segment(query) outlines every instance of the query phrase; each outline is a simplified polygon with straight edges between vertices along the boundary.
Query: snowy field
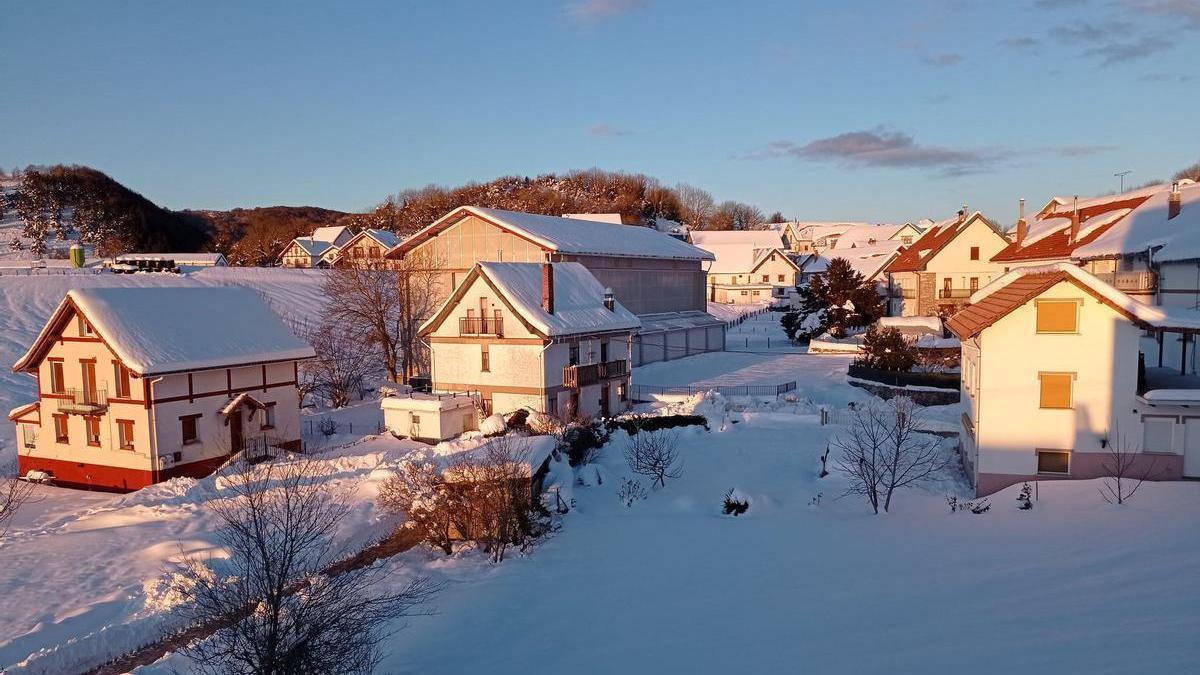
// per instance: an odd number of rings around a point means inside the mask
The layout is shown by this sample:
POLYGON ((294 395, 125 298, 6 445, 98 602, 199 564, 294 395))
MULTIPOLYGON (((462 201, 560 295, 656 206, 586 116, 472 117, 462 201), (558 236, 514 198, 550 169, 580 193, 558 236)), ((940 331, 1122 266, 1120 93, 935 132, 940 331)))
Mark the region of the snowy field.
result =
MULTIPOLYGON (((561 519, 562 529, 529 553, 492 566, 470 549, 445 557, 420 548, 387 561, 398 585, 419 571, 447 584, 429 617, 414 617, 388 642, 380 673, 540 672, 607 673, 713 672, 908 673, 1190 672, 1200 655, 1200 578, 1193 569, 1200 556, 1200 482, 1148 484, 1124 507, 1106 505, 1093 482, 1042 483, 1032 512, 1017 511, 1014 488, 994 496, 987 514, 949 513, 946 496, 969 494, 959 473, 949 470, 934 483, 899 495, 890 514, 873 517, 864 501, 847 496, 839 474, 818 479, 819 455, 842 427, 820 425, 816 406, 839 407, 871 397, 846 383, 847 356, 719 352, 641 367, 633 375, 639 384, 773 384, 796 379, 799 388, 786 401, 695 399, 671 407, 707 415, 711 431, 693 427, 678 432, 684 474, 628 509, 615 495, 627 472, 621 455, 627 437, 618 432, 595 464, 576 472, 556 464, 551 481, 575 507, 561 519), (751 510, 740 518, 720 515, 721 496, 732 487, 749 498, 751 510)), ((171 562, 183 552, 211 552, 214 522, 202 504, 223 497, 217 481, 180 479, 125 496, 39 488, 38 499, 20 512, 0 551, 0 672, 74 674, 140 644, 172 624, 173 600, 162 585, 171 562)), ((206 270, 186 278, 140 275, 129 277, 0 278, 0 359, 14 361, 70 284, 240 283, 261 289, 279 310, 312 316, 320 311, 319 274, 274 270, 206 270)), ((401 461, 471 449, 478 439, 432 447, 368 434, 379 409, 370 402, 335 413, 356 426, 321 456, 335 479, 357 497, 340 535, 351 548, 381 536, 397 523, 373 506, 378 483, 401 461)), ((7 403, 32 396, 32 382, 0 371, 0 397, 7 403)), ((187 672, 187 661, 177 654, 135 671, 142 675, 187 672)), ((927 409, 930 419, 953 422, 957 406, 927 409)), ((4 425, 0 440, 12 457, 12 425, 4 425)))

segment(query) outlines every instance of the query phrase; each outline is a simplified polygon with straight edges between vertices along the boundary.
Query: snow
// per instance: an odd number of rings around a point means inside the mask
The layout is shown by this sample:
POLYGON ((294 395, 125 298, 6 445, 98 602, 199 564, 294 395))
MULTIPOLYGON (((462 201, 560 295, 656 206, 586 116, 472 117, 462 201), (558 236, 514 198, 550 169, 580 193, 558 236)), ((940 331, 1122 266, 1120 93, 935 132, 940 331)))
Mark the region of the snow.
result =
POLYGON ((476 397, 472 395, 452 394, 429 394, 418 392, 409 392, 393 396, 382 398, 380 402, 381 409, 439 411, 450 410, 474 406, 476 402, 476 397))
POLYGON ((1088 244, 1075 250, 1073 257, 1080 260, 1126 254, 1143 253, 1150 249, 1155 249, 1154 260, 1161 262, 1200 259, 1200 183, 1180 186, 1181 212, 1175 219, 1168 219, 1168 203, 1170 191, 1161 188, 1120 222, 1088 244))
POLYGON ((696 245, 714 256, 715 260, 708 269, 708 273, 727 274, 750 274, 759 262, 769 256, 771 252, 777 252, 786 259, 791 260, 788 252, 782 248, 778 243, 771 247, 758 247, 743 243, 729 243, 715 244, 705 243, 696 245))
POLYGON ((313 241, 324 242, 334 246, 339 238, 352 236, 349 230, 346 226, 324 226, 315 228, 310 238, 313 241))
POLYGON ((1065 272, 1087 287, 1095 291, 1106 300, 1138 320, 1152 327, 1167 330, 1200 330, 1200 311, 1181 307, 1150 306, 1137 301, 1074 264, 1067 262, 1058 262, 1050 264, 1018 268, 1011 270, 977 291, 970 298, 970 304, 977 304, 993 293, 1003 288, 1013 281, 1026 275, 1065 272))
MULTIPOLYGON (((240 364, 311 358, 314 354, 312 348, 296 337, 288 326, 274 314, 257 293, 248 289, 179 286, 155 288, 80 288, 69 291, 56 313, 68 311, 67 301, 72 301, 128 367, 140 376, 226 367, 240 364)), ((36 355, 32 347, 13 368, 22 369, 31 365, 27 360, 36 355)))
POLYGON ((911 316, 909 317, 883 317, 878 320, 879 325, 884 327, 903 328, 901 327, 922 328, 940 335, 942 332, 942 322, 940 318, 935 316, 911 316))
MULTIPOLYGON (((580 255, 606 255, 626 257, 682 259, 691 260, 713 260, 712 255, 686 243, 650 228, 629 226, 486 208, 467 206, 463 210, 512 229, 518 234, 528 237, 538 244, 556 252, 580 255)), ((446 225, 440 219, 409 239, 418 240, 426 234, 446 225)))
POLYGON ((883 224, 855 224, 840 233, 832 248, 834 250, 844 250, 880 244, 887 241, 904 227, 903 225, 883 224))
POLYGON ((1141 395, 1145 400, 1160 403, 1200 403, 1200 390, 1196 389, 1158 389, 1148 391, 1141 395))
POLYGON ((360 233, 373 239, 386 249, 390 249, 400 243, 401 239, 396 233, 387 230, 377 229, 367 229, 360 233))
POLYGON ((725 246, 729 245, 754 249, 766 249, 779 248, 783 246, 782 236, 779 231, 771 230, 732 230, 728 231, 693 231, 688 235, 693 245, 707 250, 711 246, 725 246))
POLYGON ((553 263, 554 289, 554 313, 546 312, 542 305, 542 263, 512 263, 480 262, 481 272, 494 282, 498 291, 507 298, 517 312, 536 328, 550 337, 604 331, 634 330, 641 325, 637 317, 615 300, 613 310, 608 309, 602 304, 606 290, 584 265, 577 263, 553 263))
POLYGON ((845 259, 853 270, 861 274, 868 280, 877 278, 885 267, 896 255, 902 246, 901 242, 888 240, 871 245, 864 245, 845 249, 835 248, 827 251, 822 255, 812 254, 804 264, 803 269, 804 273, 821 273, 827 271, 829 262, 835 258, 845 259))
POLYGON ((333 247, 333 243, 315 238, 297 238, 292 242, 298 246, 307 254, 311 257, 319 257, 333 247))
POLYGON ((769 303, 725 303, 707 302, 707 313, 718 320, 727 322, 735 320, 753 312, 760 311, 767 307, 769 303))
POLYGON ((209 266, 225 264, 225 257, 219 253, 126 253, 116 257, 122 260, 173 260, 178 266, 209 266))
POLYGON ((620 213, 566 213, 561 216, 567 218, 582 220, 593 222, 601 222, 621 225, 623 221, 620 213))
POLYGON ((493 414, 482 421, 479 426, 480 433, 486 435, 494 435, 503 433, 507 427, 503 416, 499 414, 493 414))

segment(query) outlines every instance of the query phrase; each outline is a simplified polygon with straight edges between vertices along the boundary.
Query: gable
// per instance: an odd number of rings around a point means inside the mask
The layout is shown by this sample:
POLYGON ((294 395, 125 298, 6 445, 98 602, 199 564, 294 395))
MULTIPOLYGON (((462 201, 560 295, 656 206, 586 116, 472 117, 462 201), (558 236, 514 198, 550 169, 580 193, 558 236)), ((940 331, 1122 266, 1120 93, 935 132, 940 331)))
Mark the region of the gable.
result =
POLYGON ((475 316, 479 316, 480 308, 485 306, 488 311, 499 309, 503 310, 503 326, 505 338, 535 337, 544 339, 548 337, 533 327, 515 308, 491 281, 476 266, 443 303, 433 316, 422 325, 419 332, 420 336, 453 337, 459 334, 458 322, 460 318, 466 318, 468 308, 474 311, 475 316))
POLYGON ((548 250, 536 243, 474 214, 468 214, 436 235, 414 246, 409 253, 418 253, 431 256, 436 266, 450 270, 466 270, 472 268, 476 262, 542 262, 547 260, 548 250))
POLYGON ((991 259, 1008 245, 1008 241, 986 223, 980 215, 971 219, 923 260, 924 269, 928 270, 932 266, 943 266, 948 265, 952 268, 961 267, 964 262, 973 265, 993 267, 990 263, 991 259), (970 251, 972 247, 979 247, 979 260, 970 260, 970 251))

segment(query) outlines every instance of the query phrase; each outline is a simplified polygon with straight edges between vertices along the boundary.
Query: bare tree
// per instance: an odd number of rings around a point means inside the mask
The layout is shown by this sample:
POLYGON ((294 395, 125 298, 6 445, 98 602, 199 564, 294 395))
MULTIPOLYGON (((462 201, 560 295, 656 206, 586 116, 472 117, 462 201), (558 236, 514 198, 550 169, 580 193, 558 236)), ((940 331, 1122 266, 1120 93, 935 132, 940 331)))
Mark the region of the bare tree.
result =
POLYGON ((410 462, 402 463, 397 471, 380 485, 378 501, 385 510, 406 516, 406 526, 417 530, 424 542, 441 550, 447 555, 452 555, 457 532, 455 525, 456 499, 457 495, 452 491, 439 466, 430 462, 410 462))
POLYGON ((691 229, 700 230, 708 229, 709 220, 713 215, 715 208, 715 202, 710 192, 683 182, 675 186, 675 191, 680 205, 682 222, 691 229))
POLYGON ((1191 179, 1200 182, 1200 161, 1194 164, 1180 170, 1173 175, 1173 180, 1191 179))
POLYGON ((351 326, 346 326, 326 320, 308 338, 316 353, 316 358, 304 365, 305 374, 301 378, 306 389, 312 389, 326 397, 332 407, 341 408, 349 404, 352 392, 362 392, 366 378, 378 373, 377 361, 373 361, 368 339, 351 326))
POLYGON ((19 507, 29 499, 34 488, 33 484, 13 477, 0 478, 0 539, 5 535, 9 524, 19 507))
POLYGON ((747 204, 735 201, 724 201, 718 205, 709 221, 709 229, 716 230, 747 230, 760 229, 764 221, 764 216, 758 208, 747 204))
POLYGON ((1147 466, 1139 466, 1139 458, 1146 456, 1139 445, 1130 440, 1115 426, 1113 432, 1109 434, 1106 454, 1101 465, 1105 475, 1100 492, 1106 502, 1121 505, 1134 496, 1145 480, 1154 480, 1159 475, 1157 457, 1152 457, 1147 466))
POLYGON ((333 487, 326 470, 309 458, 287 462, 269 462, 253 467, 243 466, 227 476, 224 494, 205 503, 220 524, 216 537, 228 559, 185 558, 186 575, 178 575, 174 590, 187 600, 182 613, 194 623, 219 627, 210 638, 193 642, 183 650, 202 672, 245 675, 282 675, 288 673, 370 673, 379 661, 381 642, 398 628, 396 620, 419 613, 439 587, 420 576, 395 591, 378 591, 375 586, 387 573, 388 567, 379 565, 335 565, 347 558, 335 542, 339 523, 350 513, 349 493, 333 487))
POLYGON ((419 328, 437 309, 444 298, 452 289, 444 287, 443 261, 427 253, 411 253, 402 260, 392 263, 398 277, 401 302, 397 327, 397 343, 401 360, 401 375, 405 383, 411 375, 426 371, 429 365, 428 356, 419 336, 419 328))
POLYGON ((887 402, 891 412, 890 426, 882 462, 882 480, 880 484, 884 511, 888 512, 895 491, 934 478, 948 466, 948 459, 941 450, 941 443, 938 437, 922 432, 923 420, 920 407, 907 397, 899 396, 887 402))
POLYGON ((627 464, 632 472, 650 478, 653 486, 664 487, 667 478, 675 479, 682 475, 682 468, 677 447, 677 438, 674 433, 666 431, 647 432, 643 431, 631 436, 624 453, 627 464))
POLYGON ((884 457, 887 450, 890 425, 888 408, 882 403, 873 401, 856 408, 851 416, 848 429, 834 437, 830 444, 841 452, 835 461, 835 465, 849 480, 844 495, 860 495, 865 497, 875 513, 879 513, 881 488, 884 481, 884 457))

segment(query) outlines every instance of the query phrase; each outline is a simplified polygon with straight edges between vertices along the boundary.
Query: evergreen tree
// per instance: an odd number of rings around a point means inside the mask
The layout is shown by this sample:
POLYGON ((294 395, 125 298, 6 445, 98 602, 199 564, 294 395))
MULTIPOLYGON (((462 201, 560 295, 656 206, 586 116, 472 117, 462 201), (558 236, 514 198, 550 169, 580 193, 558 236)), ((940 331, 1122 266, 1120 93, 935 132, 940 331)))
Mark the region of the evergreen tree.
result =
POLYGON ((879 328, 877 324, 871 324, 863 339, 863 353, 859 360, 863 365, 877 370, 910 371, 918 360, 917 348, 895 328, 879 328))
MULTIPOLYGON (((834 258, 829 264, 826 273, 813 276, 801 291, 802 308, 796 312, 799 316, 792 319, 791 325, 803 325, 808 317, 819 316, 819 326, 806 334, 809 338, 825 331, 835 338, 845 337, 848 329, 868 326, 884 315, 884 301, 877 291, 875 282, 866 279, 843 258, 834 258)), ((795 336, 802 336, 798 331, 795 336)))

